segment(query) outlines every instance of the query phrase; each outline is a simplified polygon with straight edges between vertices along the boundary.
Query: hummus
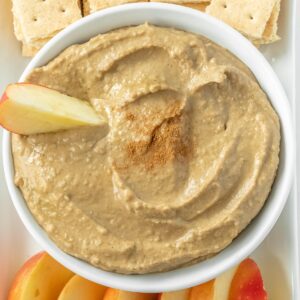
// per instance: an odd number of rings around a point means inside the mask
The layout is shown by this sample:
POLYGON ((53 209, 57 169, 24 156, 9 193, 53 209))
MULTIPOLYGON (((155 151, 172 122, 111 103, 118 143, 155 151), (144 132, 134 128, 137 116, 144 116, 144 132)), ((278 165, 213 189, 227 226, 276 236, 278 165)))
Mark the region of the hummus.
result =
POLYGON ((108 126, 75 129, 56 133, 27 136, 12 135, 12 145, 15 167, 15 183, 21 190, 32 213, 53 241, 64 251, 103 269, 123 273, 145 273, 165 271, 206 259, 224 249, 251 221, 259 212, 267 198, 275 176, 279 160, 280 136, 279 121, 266 96, 253 76, 244 64, 226 50, 201 36, 169 28, 162 28, 146 24, 135 27, 128 27, 94 37, 84 44, 71 46, 46 65, 33 71, 26 80, 52 88, 69 95, 89 101, 98 113, 107 118, 108 126))

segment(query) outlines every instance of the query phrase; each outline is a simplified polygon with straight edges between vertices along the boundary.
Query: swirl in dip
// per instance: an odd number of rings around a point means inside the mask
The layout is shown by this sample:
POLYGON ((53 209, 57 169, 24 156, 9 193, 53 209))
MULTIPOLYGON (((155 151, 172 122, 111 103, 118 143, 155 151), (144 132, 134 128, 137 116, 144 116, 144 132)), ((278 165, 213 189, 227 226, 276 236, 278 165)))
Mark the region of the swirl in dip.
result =
POLYGON ((206 259, 224 249, 251 221, 261 209, 269 194, 279 162, 280 132, 279 120, 262 89, 246 66, 226 50, 201 36, 169 28, 162 28, 145 24, 140 26, 124 28, 100 35, 81 45, 71 46, 45 66, 33 70, 26 80, 56 89, 69 95, 89 101, 98 113, 107 118, 108 126, 75 129, 61 132, 26 136, 13 135, 12 142, 15 167, 15 183, 21 190, 32 213, 53 241, 64 251, 103 269, 123 273, 145 273, 165 271, 206 259))

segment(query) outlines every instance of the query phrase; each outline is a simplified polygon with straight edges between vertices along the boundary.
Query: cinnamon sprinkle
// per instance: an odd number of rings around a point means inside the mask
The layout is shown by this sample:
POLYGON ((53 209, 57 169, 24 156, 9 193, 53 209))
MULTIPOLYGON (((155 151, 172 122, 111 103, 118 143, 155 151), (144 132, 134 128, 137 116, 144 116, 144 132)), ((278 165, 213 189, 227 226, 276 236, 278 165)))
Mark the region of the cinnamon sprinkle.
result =
POLYGON ((151 136, 150 141, 141 141, 128 143, 126 147, 128 156, 132 163, 137 164, 143 164, 147 170, 166 164, 168 161, 175 160, 182 161, 190 155, 192 147, 189 143, 187 129, 182 115, 173 117, 167 119, 153 130, 151 136))

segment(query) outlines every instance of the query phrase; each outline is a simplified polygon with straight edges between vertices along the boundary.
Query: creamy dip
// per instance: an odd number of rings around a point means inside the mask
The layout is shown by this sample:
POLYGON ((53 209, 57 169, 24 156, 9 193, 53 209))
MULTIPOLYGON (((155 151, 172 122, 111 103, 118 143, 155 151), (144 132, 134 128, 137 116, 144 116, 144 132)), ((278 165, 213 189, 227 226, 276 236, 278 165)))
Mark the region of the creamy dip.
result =
POLYGON ((27 80, 90 102, 98 113, 106 118, 108 126, 75 129, 56 133, 25 136, 13 135, 12 144, 15 167, 15 183, 21 190, 32 213, 53 241, 64 251, 103 269, 123 273, 145 273, 165 271, 206 259, 224 249, 250 222, 259 212, 268 196, 277 170, 280 141, 280 128, 279 121, 266 96, 253 76, 244 64, 226 50, 201 36, 173 29, 156 27, 145 24, 135 27, 128 27, 94 37, 85 44, 71 46, 46 65, 33 70, 27 80))

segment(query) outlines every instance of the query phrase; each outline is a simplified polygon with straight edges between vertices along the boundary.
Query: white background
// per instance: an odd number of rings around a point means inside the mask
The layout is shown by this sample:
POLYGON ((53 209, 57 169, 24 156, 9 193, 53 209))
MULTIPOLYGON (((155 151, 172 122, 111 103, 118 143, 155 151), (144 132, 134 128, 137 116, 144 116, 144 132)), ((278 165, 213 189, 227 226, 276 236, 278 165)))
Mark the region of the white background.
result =
MULTIPOLYGON (((260 263, 266 286, 272 300, 299 300, 300 296, 296 294, 299 290, 297 286, 298 258, 296 254, 297 248, 295 235, 296 217, 296 191, 294 186, 290 198, 280 219, 266 240, 252 256, 260 263)), ((0 158, 0 299, 4 300, 11 281, 16 271, 29 256, 40 249, 29 235, 21 223, 13 208, 6 189, 0 158)), ((262 47, 262 51, 274 68, 280 79, 294 108, 297 128, 300 128, 300 107, 295 100, 300 99, 300 54, 297 58, 297 82, 293 82, 293 69, 295 65, 293 58, 292 23, 292 14, 296 11, 291 0, 283 0, 279 27, 282 40, 273 45, 262 47), (295 96, 295 90, 295 86, 298 94, 295 96)), ((29 60, 21 57, 20 48, 13 34, 12 23, 12 17, 10 11, 10 1, 0 0, 0 95, 9 82, 16 82, 29 60)), ((300 50, 300 0, 296 0, 298 8, 297 29, 298 53, 300 50)), ((300 170, 300 163, 298 159, 297 164, 297 170, 300 170)), ((298 142, 300 137, 300 132, 298 129, 297 134, 298 142)))

